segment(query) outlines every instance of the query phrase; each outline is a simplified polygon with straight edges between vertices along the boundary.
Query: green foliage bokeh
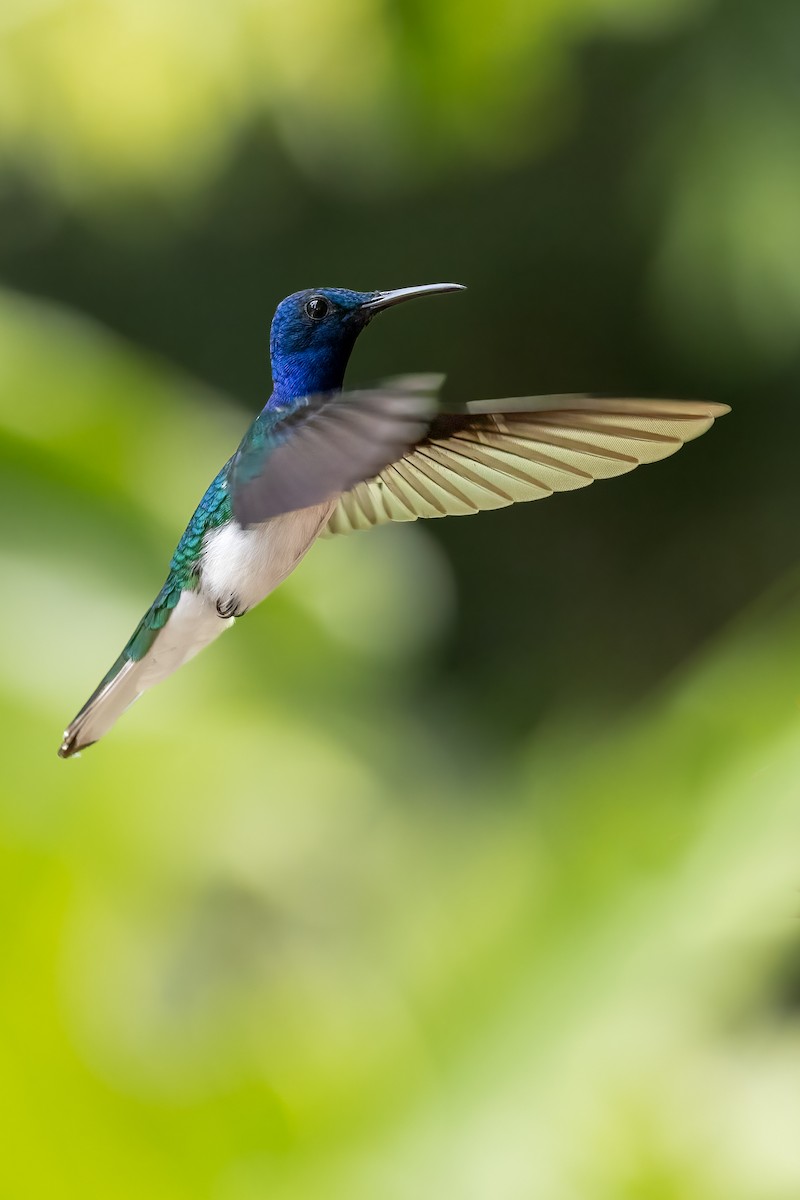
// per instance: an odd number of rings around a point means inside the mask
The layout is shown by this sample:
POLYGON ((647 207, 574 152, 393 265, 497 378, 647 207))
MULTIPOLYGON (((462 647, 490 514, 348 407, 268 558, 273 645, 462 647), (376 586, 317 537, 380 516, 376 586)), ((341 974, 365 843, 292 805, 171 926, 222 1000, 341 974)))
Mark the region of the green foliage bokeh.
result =
POLYGON ((0 630, 1 782, 0 1197, 329 1200, 528 1200, 794 1200, 800 1192, 800 939, 800 600, 794 572, 799 308, 796 10, 792 3, 578 2, 480 5, 238 3, 215 7, 13 1, 0 14, 0 486, 6 611, 0 630), (463 277, 468 294, 376 321, 353 361, 362 378, 407 369, 447 369, 452 393, 640 389, 730 400, 734 414, 675 459, 543 505, 322 542, 271 600, 132 710, 102 744, 67 764, 55 758, 61 729, 113 659, 159 585, 181 525, 266 391, 266 320, 282 293, 314 283, 387 286, 463 277))

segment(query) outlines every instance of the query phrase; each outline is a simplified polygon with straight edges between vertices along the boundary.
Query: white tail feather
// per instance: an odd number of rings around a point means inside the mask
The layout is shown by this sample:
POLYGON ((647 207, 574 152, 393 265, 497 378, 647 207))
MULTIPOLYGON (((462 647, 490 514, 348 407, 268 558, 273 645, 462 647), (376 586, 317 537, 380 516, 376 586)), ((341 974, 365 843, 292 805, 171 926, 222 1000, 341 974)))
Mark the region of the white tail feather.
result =
POLYGON ((214 606, 200 592, 184 591, 163 629, 159 631, 150 647, 139 661, 126 660, 116 675, 94 694, 77 715, 65 732, 59 755, 66 758, 91 745, 108 732, 123 713, 142 693, 171 674, 217 637, 234 620, 220 618, 214 606))
POLYGON ((108 731, 122 714, 141 694, 142 689, 138 684, 142 664, 128 660, 114 677, 95 695, 91 698, 65 731, 59 755, 65 758, 94 743, 108 731))

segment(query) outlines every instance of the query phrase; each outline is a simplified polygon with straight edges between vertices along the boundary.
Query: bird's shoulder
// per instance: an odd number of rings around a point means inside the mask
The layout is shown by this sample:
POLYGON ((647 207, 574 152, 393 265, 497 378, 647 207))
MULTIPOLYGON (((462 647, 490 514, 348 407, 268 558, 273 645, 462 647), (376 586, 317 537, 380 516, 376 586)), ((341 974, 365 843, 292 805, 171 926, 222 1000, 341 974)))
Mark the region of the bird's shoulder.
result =
POLYGON ((261 468, 273 449, 291 436, 294 427, 316 413, 339 394, 327 393, 318 395, 301 396, 290 400, 277 400, 273 397, 255 418, 246 431, 234 456, 226 466, 226 479, 230 481, 235 464, 237 481, 243 482, 255 476, 261 468))

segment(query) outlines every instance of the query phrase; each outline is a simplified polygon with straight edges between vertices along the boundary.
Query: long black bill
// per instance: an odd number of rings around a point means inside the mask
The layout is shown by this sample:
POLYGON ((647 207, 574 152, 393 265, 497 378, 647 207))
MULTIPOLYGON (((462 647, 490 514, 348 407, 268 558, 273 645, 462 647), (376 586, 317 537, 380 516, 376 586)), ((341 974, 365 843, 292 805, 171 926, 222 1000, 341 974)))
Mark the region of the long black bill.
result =
POLYGON ((436 283, 438 284, 422 285, 403 288, 390 291, 382 291, 376 292, 361 306, 370 313, 374 313, 416 297, 465 290, 465 286, 457 283, 436 283))

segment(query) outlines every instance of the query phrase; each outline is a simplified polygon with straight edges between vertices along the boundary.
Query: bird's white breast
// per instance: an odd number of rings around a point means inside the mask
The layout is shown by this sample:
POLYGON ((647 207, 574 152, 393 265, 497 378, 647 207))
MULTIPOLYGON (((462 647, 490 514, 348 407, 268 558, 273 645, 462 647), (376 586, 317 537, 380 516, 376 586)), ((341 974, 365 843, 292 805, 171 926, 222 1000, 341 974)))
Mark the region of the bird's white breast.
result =
POLYGON ((201 588, 214 602, 236 596, 241 609, 249 608, 261 601, 284 579, 299 562, 322 530, 335 504, 336 500, 279 516, 245 530, 234 520, 207 534, 203 547, 201 588))

